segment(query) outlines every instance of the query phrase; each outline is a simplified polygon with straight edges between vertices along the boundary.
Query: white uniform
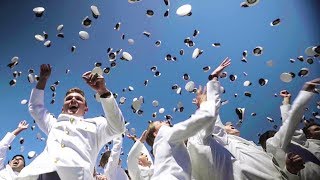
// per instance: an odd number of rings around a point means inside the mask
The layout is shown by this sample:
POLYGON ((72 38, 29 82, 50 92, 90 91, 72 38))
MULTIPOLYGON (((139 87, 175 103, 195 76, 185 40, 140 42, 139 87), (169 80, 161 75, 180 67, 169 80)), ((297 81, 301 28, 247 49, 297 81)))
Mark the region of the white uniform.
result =
MULTIPOLYGON (((210 125, 200 131, 194 136, 188 139, 188 150, 190 155, 192 166, 192 177, 196 180, 206 180, 210 179, 225 180, 233 179, 232 164, 232 154, 227 150, 212 137, 213 130, 216 120, 216 118, 213 118, 210 125)), ((220 96, 221 92, 220 82, 212 80, 207 83, 207 92, 208 100, 215 102, 216 109, 216 113, 215 117, 218 115, 221 102, 220 96)))
POLYGON ((119 164, 119 160, 121 152, 121 148, 122 146, 123 140, 122 136, 120 136, 113 139, 113 146, 111 150, 110 156, 104 170, 104 174, 107 178, 107 180, 129 180, 128 176, 127 175, 124 170, 123 170, 119 164))
POLYGON ((133 146, 128 154, 127 162, 128 170, 130 176, 132 180, 150 180, 153 174, 153 162, 151 157, 147 149, 144 145, 144 144, 137 140, 133 146), (149 167, 145 167, 141 166, 138 164, 140 153, 147 155, 148 159, 151 163, 151 166, 149 167))
POLYGON ((100 117, 84 119, 83 117, 78 117, 66 114, 60 114, 58 118, 53 117, 44 106, 44 90, 32 89, 29 105, 29 110, 32 116, 41 130, 48 136, 46 146, 43 152, 38 157, 34 159, 32 163, 21 171, 18 179, 29 180, 36 180, 38 175, 55 171, 59 174, 61 180, 88 180, 93 179, 93 173, 94 167, 99 151, 105 144, 113 139, 117 135, 119 135, 125 131, 123 116, 114 98, 100 98, 105 115, 105 117, 100 117))
POLYGON ((320 179, 320 140, 312 139, 306 139, 302 130, 296 130, 301 119, 304 113, 305 107, 309 101, 312 97, 313 93, 305 91, 300 91, 297 97, 293 103, 291 110, 290 109, 290 105, 283 105, 280 107, 282 116, 283 124, 275 135, 275 136, 267 140, 267 152, 273 153, 275 157, 280 166, 281 167, 285 167, 286 153, 292 152, 300 155, 305 162, 305 168, 301 170, 299 175, 301 179, 320 179))
POLYGON ((10 132, 8 132, 5 136, 0 142, 0 179, 7 180, 12 180, 17 177, 18 172, 14 172, 9 164, 5 165, 6 156, 9 146, 12 142, 16 136, 10 132))
POLYGON ((155 156, 154 167, 154 173, 151 179, 158 180, 170 179, 171 180, 187 180, 191 179, 191 164, 189 155, 186 147, 184 143, 189 137, 193 136, 200 130, 209 125, 215 113, 214 112, 215 110, 214 103, 207 101, 202 103, 200 107, 189 119, 174 125, 173 127, 161 126, 154 141, 153 150, 155 156))

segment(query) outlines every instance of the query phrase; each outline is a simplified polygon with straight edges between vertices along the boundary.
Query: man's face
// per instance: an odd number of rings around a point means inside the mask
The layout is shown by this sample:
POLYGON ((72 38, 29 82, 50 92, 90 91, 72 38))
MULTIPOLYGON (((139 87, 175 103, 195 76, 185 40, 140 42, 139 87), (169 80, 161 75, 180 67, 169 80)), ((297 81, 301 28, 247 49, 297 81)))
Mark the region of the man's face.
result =
POLYGON ((240 131, 234 128, 235 127, 231 124, 225 126, 225 131, 226 129, 227 134, 235 135, 236 136, 240 136, 240 131))
POLYGON ((148 168, 151 164, 152 163, 148 160, 148 156, 146 154, 142 153, 141 153, 138 159, 139 161, 138 160, 139 165, 144 166, 142 167, 147 167, 148 165, 148 168))
POLYGON ((312 125, 314 126, 310 126, 308 129, 310 134, 311 134, 311 138, 314 139, 320 140, 320 126, 316 125, 312 125))
POLYGON ((24 162, 22 157, 20 156, 16 156, 15 158, 11 160, 9 164, 11 167, 13 171, 20 172, 24 167, 24 162))
POLYGON ((88 109, 86 103, 85 99, 81 94, 74 92, 67 95, 64 100, 64 104, 62 109, 62 113, 67 114, 73 115, 76 116, 83 116, 88 109))

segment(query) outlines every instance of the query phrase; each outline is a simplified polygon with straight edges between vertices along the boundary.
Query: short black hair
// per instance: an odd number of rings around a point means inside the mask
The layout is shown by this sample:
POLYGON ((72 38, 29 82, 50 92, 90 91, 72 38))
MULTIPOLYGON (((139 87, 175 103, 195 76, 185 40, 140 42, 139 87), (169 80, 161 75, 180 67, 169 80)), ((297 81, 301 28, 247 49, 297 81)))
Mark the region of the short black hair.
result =
POLYGON ((18 154, 14 156, 13 156, 11 160, 11 161, 17 157, 22 157, 24 164, 24 168, 25 166, 25 159, 23 155, 22 154, 18 154))
POLYGON ((310 122, 306 124, 304 128, 302 129, 307 139, 310 139, 311 137, 311 133, 310 135, 309 129, 310 127, 315 125, 316 126, 320 126, 319 124, 312 121, 310 121, 310 122))
POLYGON ((275 135, 277 131, 273 130, 269 130, 267 131, 261 135, 260 135, 259 139, 259 143, 263 148, 266 152, 266 142, 267 140, 275 135))

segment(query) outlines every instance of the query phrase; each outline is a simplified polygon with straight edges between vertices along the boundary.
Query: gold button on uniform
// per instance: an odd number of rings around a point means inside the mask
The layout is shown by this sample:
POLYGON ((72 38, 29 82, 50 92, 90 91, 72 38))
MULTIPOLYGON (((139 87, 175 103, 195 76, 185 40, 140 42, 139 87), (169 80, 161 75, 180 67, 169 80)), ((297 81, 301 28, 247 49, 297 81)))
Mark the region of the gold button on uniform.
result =
POLYGON ((68 136, 70 132, 67 130, 65 130, 65 132, 68 136))
POLYGON ((65 144, 61 143, 61 147, 64 148, 65 146, 65 144))
POLYGON ((70 118, 71 125, 72 123, 73 125, 73 123, 75 119, 74 118, 70 118))

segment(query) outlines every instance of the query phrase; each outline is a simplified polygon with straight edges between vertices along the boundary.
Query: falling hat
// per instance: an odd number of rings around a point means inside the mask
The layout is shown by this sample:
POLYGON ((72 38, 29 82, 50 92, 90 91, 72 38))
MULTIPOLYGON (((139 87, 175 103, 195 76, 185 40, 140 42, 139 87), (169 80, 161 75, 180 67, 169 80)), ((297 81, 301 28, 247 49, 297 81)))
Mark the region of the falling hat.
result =
POLYGON ((307 68, 303 68, 299 71, 298 76, 303 77, 307 76, 309 73, 309 69, 307 68))
POLYGON ((261 86, 263 86, 267 84, 268 82, 268 80, 263 78, 260 78, 259 81, 258 81, 261 86))
POLYGON ((57 31, 62 31, 62 30, 64 26, 65 25, 61 24, 57 26, 57 31))
POLYGON ((231 81, 235 81, 237 79, 237 75, 235 75, 231 74, 229 77, 231 81))
POLYGON ((80 30, 79 35, 82 40, 86 40, 89 39, 89 34, 85 31, 81 31, 80 30))
POLYGON ((28 103, 28 100, 24 99, 23 100, 22 99, 20 103, 23 105, 24 105, 28 103))
POLYGON ((278 26, 280 24, 281 20, 278 18, 276 19, 271 22, 270 21, 270 26, 278 26))
POLYGON ((253 54, 256 56, 260 56, 263 52, 263 48, 260 46, 258 46, 253 49, 253 54))
POLYGON ((250 86, 252 83, 251 82, 247 80, 248 81, 246 81, 242 84, 245 86, 250 86))
POLYGON ((192 7, 190 4, 186 4, 181 6, 176 10, 176 14, 180 16, 189 16, 193 13, 191 13, 192 7))
POLYGON ((46 40, 48 41, 44 42, 44 46, 49 47, 51 46, 51 41, 50 40, 46 40))
POLYGON ((159 41, 158 39, 155 43, 156 48, 157 47, 160 47, 161 43, 160 39, 159 41))
POLYGON ((203 50, 201 50, 198 48, 197 48, 193 51, 192 58, 194 59, 198 58, 203 52, 203 50))
POLYGON ((33 9, 34 14, 35 12, 36 17, 41 17, 43 14, 45 10, 45 8, 41 7, 37 7, 33 9))
POLYGON ((170 6, 170 0, 164 0, 164 2, 166 6, 170 6))
POLYGON ((100 66, 96 66, 96 68, 95 66, 91 72, 93 75, 97 74, 101 76, 103 76, 103 71, 101 67, 100 66))
POLYGON ((239 120, 243 120, 244 118, 244 116, 245 108, 236 108, 235 110, 237 115, 239 119, 239 120))
POLYGON ((190 81, 186 83, 185 88, 188 92, 192 92, 195 87, 195 83, 192 81, 190 81))
POLYGON ((308 57, 306 60, 307 63, 309 64, 313 64, 314 60, 313 61, 313 57, 308 57))
POLYGON ((36 156, 36 152, 35 151, 31 151, 29 152, 28 153, 28 159, 31 159, 36 156))
POLYGON ((308 56, 313 56, 317 55, 317 52, 314 51, 314 46, 309 46, 311 47, 307 47, 305 50, 305 54, 308 56))
POLYGON ((132 38, 128 39, 128 43, 131 45, 133 45, 135 41, 133 40, 135 39, 130 39, 132 38))
POLYGON ((91 8, 91 11, 94 18, 97 19, 100 15, 100 13, 97 7, 97 6, 92 5, 90 8, 91 8))
POLYGON ((123 51, 122 56, 120 59, 122 60, 131 61, 132 59, 131 53, 130 55, 128 52, 124 52, 123 51))
POLYGON ((166 17, 170 16, 169 15, 169 9, 167 9, 164 14, 163 16, 166 17))
POLYGON ((154 11, 149 9, 150 10, 147 10, 146 14, 148 17, 152 17, 154 15, 154 11))
POLYGON ((36 34, 35 37, 36 40, 41 41, 41 42, 45 40, 45 37, 42 35, 36 34))
POLYGON ((164 108, 160 108, 158 112, 161 114, 164 113, 165 109, 164 108))
POLYGON ((115 25, 114 29, 118 31, 120 30, 121 22, 119 22, 115 25))
POLYGON ((254 6, 259 3, 260 0, 245 0, 246 4, 249 6, 254 6))
POLYGON ((92 21, 87 15, 82 21, 82 25, 87 28, 91 27, 91 23, 92 21))
POLYGON ((160 104, 159 103, 157 100, 153 100, 152 103, 153 106, 156 107, 160 104))
POLYGON ((293 77, 292 78, 292 74, 285 72, 281 74, 280 77, 281 81, 288 83, 292 81, 293 77))

